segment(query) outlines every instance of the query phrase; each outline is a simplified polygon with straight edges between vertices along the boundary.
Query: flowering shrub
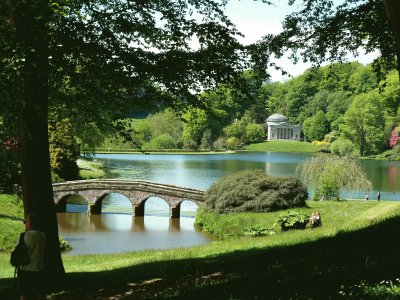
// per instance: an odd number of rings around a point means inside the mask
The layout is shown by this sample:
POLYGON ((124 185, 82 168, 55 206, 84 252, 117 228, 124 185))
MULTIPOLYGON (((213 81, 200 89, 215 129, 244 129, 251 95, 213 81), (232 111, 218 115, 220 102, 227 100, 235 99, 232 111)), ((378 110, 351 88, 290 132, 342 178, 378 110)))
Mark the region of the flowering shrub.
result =
POLYGON ((398 129, 396 128, 394 128, 391 133, 390 141, 389 142, 391 148, 392 146, 392 148, 398 144, 400 143, 400 137, 398 133, 398 129))

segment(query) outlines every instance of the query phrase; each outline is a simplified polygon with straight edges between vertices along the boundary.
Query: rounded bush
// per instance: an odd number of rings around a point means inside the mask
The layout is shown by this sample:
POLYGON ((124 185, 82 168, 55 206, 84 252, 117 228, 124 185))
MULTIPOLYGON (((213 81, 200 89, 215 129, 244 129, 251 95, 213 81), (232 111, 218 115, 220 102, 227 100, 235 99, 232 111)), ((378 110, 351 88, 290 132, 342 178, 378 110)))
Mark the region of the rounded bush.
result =
POLYGON ((294 177, 275 177, 267 175, 262 170, 248 170, 229 175, 222 178, 211 186, 207 191, 205 197, 206 207, 219 213, 244 212, 244 211, 261 212, 268 212, 297 207, 305 206, 305 202, 307 198, 307 188, 300 180, 294 177))

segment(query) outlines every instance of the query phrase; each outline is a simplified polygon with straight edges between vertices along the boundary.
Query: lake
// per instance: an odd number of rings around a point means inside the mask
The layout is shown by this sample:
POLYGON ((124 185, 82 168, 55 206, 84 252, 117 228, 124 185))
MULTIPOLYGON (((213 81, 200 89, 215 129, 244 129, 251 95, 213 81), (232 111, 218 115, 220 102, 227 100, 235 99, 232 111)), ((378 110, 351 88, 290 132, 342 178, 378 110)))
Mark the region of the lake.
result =
MULTIPOLYGON (((197 207, 193 202, 183 201, 181 209, 181 219, 171 220, 168 216, 168 205, 161 199, 152 197, 145 204, 145 217, 131 217, 131 204, 125 196, 118 194, 110 194, 103 202, 103 215, 86 215, 87 205, 67 204, 67 213, 58 215, 60 233, 72 244, 73 248, 69 255, 108 253, 192 246, 208 243, 213 240, 194 229, 194 215, 197 207)), ((97 154, 96 159, 103 162, 106 168, 107 178, 137 179, 205 190, 222 176, 246 169, 263 169, 267 175, 284 176, 294 175, 298 163, 313 156, 301 153, 253 152, 239 152, 230 154, 97 154)), ((400 184, 400 162, 378 161, 362 161, 368 178, 372 181, 374 190, 370 192, 370 199, 375 199, 377 192, 381 191, 381 200, 400 200, 400 194, 398 188, 400 184)), ((364 191, 348 191, 342 195, 347 198, 363 198, 364 191)))

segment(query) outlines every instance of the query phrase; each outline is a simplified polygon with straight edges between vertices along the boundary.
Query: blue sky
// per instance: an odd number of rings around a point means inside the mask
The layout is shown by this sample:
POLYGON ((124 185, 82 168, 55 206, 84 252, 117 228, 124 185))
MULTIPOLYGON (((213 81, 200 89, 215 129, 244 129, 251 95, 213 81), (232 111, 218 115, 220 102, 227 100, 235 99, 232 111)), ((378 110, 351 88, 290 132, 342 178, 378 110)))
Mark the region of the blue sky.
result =
MULTIPOLYGON (((262 3, 258 1, 248 0, 233 0, 228 2, 226 9, 226 13, 234 24, 236 24, 238 30, 246 36, 241 42, 248 43, 255 42, 268 33, 275 34, 282 30, 281 22, 284 18, 286 14, 290 13, 294 8, 287 5, 287 0, 273 1, 277 4, 273 6, 262 3)), ((299 63, 294 65, 287 59, 281 59, 276 63, 279 63, 289 71, 293 77, 302 74, 306 69, 310 67, 310 64, 299 63)), ((365 56, 361 50, 358 58, 349 57, 348 60, 356 60, 363 64, 370 63, 377 55, 377 53, 372 53, 365 56)), ((270 71, 273 81, 283 81, 289 78, 286 76, 282 76, 279 71, 271 70, 270 71)))

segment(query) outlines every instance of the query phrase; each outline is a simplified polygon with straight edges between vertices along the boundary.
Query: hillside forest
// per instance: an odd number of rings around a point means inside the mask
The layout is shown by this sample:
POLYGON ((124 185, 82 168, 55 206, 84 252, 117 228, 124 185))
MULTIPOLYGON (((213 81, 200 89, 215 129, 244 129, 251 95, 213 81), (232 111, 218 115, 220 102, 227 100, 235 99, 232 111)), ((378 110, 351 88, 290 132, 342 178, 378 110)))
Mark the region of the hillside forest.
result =
MULTIPOLYGON (((400 111, 398 110, 400 98, 399 78, 396 71, 389 72, 383 81, 378 80, 370 65, 365 66, 357 62, 337 63, 314 69, 309 69, 299 76, 285 82, 266 82, 258 86, 250 71, 244 74, 247 83, 245 90, 238 91, 227 86, 219 86, 214 92, 201 94, 203 105, 200 109, 187 107, 184 112, 178 113, 168 109, 152 114, 145 115, 133 112, 133 118, 127 118, 119 121, 119 126, 124 128, 124 135, 104 134, 97 132, 96 143, 91 143, 95 148, 105 150, 127 150, 131 149, 154 150, 176 149, 193 150, 212 150, 241 149, 244 145, 265 141, 266 118, 274 113, 281 113, 288 117, 291 123, 302 125, 302 140, 320 145, 322 151, 329 150, 330 144, 337 140, 351 143, 356 153, 362 156, 382 154, 388 156, 393 154, 393 150, 386 152, 400 143, 399 132, 400 111)), ((87 146, 85 150, 94 150, 87 146)))

